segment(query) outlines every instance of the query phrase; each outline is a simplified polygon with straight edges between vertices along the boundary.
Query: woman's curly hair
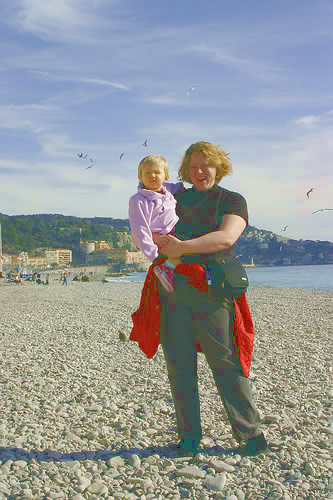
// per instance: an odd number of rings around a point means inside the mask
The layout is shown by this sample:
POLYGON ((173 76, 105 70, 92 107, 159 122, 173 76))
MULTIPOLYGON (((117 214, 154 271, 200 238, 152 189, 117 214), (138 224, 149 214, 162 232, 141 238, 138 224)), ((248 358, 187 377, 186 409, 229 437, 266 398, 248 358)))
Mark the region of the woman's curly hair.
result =
POLYGON ((224 176, 232 175, 232 164, 228 154, 218 145, 204 141, 200 141, 191 145, 186 151, 180 167, 178 171, 178 179, 192 184, 190 176, 190 169, 189 167, 191 154, 194 152, 202 152, 208 161, 209 165, 216 168, 216 184, 218 184, 224 176))

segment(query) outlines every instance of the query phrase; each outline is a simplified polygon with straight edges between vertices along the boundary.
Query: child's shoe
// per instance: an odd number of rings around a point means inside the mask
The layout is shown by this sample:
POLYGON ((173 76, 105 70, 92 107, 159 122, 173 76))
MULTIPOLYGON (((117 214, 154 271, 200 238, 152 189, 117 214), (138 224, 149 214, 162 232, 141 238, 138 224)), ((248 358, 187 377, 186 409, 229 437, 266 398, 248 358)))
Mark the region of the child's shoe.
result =
POLYGON ((164 264, 160 264, 162 265, 154 267, 154 272, 157 277, 160 281, 162 285, 169 293, 173 292, 175 288, 174 285, 174 270, 172 269, 168 266, 164 264))

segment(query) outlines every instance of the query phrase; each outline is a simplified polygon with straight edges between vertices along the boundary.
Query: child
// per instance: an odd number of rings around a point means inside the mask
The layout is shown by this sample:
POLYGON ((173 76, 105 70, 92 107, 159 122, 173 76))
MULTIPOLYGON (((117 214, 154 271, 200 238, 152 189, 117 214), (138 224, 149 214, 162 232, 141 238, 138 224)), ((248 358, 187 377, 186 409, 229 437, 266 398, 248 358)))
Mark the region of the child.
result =
MULTIPOLYGON (((175 226, 179 219, 175 212, 176 202, 173 194, 185 188, 183 183, 164 183, 169 179, 168 164, 167 160, 163 156, 157 155, 150 155, 142 159, 138 167, 138 177, 140 181, 137 194, 133 195, 129 201, 129 218, 132 235, 137 245, 144 254, 150 261, 154 261, 159 255, 158 246, 154 243, 159 240, 154 237, 153 233, 169 234, 175 232, 175 226)), ((179 263, 183 262, 179 259, 169 259, 163 264, 154 268, 154 272, 165 289, 169 292, 174 291, 174 270, 179 263)))

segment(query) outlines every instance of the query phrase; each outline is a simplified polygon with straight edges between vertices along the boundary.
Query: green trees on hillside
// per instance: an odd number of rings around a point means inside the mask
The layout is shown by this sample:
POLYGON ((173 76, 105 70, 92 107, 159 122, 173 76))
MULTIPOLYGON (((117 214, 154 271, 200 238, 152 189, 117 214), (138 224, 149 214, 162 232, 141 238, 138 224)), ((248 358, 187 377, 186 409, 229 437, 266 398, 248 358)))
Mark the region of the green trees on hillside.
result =
POLYGON ((59 248, 64 247, 72 249, 79 249, 80 239, 85 240, 104 240, 110 243, 115 243, 114 232, 120 232, 129 231, 129 225, 128 220, 105 218, 83 218, 53 214, 27 215, 9 216, 0 214, 0 222, 2 226, 3 253, 17 253, 24 251, 31 253, 38 248, 59 248))

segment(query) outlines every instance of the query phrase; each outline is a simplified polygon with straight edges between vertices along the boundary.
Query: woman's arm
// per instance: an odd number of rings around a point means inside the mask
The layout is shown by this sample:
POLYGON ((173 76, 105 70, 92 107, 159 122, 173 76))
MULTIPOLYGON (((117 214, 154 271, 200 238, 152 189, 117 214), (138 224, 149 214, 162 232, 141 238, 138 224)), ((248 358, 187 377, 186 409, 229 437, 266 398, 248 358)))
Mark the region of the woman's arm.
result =
POLYGON ((222 217, 222 222, 220 228, 216 231, 207 234, 190 240, 182 241, 170 235, 165 235, 160 238, 167 244, 163 245, 163 254, 167 255, 170 258, 176 258, 186 254, 213 254, 224 250, 233 245, 238 239, 246 227, 247 223, 241 216, 234 214, 227 214, 222 217))

